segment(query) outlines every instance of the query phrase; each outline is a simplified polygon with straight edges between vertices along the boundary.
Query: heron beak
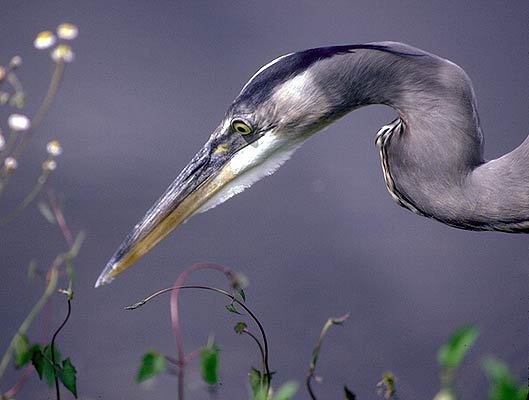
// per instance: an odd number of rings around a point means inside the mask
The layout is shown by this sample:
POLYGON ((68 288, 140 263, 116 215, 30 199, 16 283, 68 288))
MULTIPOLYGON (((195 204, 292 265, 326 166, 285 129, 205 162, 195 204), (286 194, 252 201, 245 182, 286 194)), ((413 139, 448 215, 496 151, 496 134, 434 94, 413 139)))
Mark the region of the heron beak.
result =
POLYGON ((95 287, 111 282, 117 275, 129 267, 149 251, 179 225, 183 223, 195 213, 216 193, 235 177, 229 162, 231 157, 235 152, 238 146, 228 146, 224 143, 220 145, 214 143, 214 139, 210 139, 151 208, 142 219, 132 230, 107 264, 97 281, 95 287))

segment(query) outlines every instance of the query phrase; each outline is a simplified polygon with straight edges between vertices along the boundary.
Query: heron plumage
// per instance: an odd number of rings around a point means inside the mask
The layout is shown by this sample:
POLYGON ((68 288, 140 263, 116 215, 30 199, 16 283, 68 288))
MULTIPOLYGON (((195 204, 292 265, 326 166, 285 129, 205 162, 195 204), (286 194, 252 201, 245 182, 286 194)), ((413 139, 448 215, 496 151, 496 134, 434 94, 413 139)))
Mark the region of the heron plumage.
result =
POLYGON ((529 138, 512 151, 496 160, 486 161, 483 157, 483 138, 472 83, 464 70, 451 61, 408 45, 396 42, 380 42, 357 45, 335 46, 307 50, 282 56, 265 65, 253 75, 227 110, 223 120, 207 142, 140 222, 133 229, 111 259, 95 285, 106 283, 146 253, 180 224, 196 213, 216 206, 274 171, 289 158, 295 149, 311 136, 351 111, 372 104, 384 104, 396 110, 399 118, 380 131, 377 140, 386 186, 397 203, 418 214, 435 219, 453 227, 472 230, 494 230, 506 232, 529 232, 529 138), (244 127, 242 131, 235 129, 235 122, 244 127))

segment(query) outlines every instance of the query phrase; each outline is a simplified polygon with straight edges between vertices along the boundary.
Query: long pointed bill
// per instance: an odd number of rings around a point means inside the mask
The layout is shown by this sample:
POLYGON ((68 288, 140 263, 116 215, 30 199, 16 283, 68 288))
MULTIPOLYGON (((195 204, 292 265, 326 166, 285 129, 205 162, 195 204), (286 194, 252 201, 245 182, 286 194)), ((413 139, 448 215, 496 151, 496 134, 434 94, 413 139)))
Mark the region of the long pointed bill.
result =
POLYGON ((234 179, 234 175, 229 165, 227 157, 211 156, 220 153, 219 148, 215 148, 210 139, 146 214, 143 218, 132 230, 112 257, 99 277, 95 285, 97 287, 112 281, 114 277, 129 267, 149 251, 173 230, 189 218, 227 183, 234 179))
POLYGON ((133 229, 110 260, 96 282, 96 287, 110 282, 117 275, 129 267, 149 251, 174 229, 196 213, 205 211, 225 201, 264 177, 271 174, 284 163, 302 142, 298 140, 290 141, 270 130, 265 135, 261 133, 250 139, 235 133, 223 132, 220 126, 210 139, 181 173, 162 196, 133 229))

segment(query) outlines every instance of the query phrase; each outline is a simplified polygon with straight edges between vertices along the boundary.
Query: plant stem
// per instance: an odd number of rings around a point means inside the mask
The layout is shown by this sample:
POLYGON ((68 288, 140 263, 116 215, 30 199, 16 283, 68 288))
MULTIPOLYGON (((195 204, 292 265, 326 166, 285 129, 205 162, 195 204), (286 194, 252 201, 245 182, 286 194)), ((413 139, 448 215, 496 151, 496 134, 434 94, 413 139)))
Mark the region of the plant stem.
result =
POLYGON ((322 329, 319 337, 313 350, 312 357, 310 362, 308 371, 306 379, 306 386, 309 393, 311 399, 316 400, 316 397, 312 389, 311 382, 314 375, 315 370, 321 348, 324 338, 331 326, 336 325, 341 325, 349 317, 349 313, 337 318, 329 318, 324 325, 322 329))
POLYGON ((32 365, 28 365, 22 374, 17 382, 8 391, 4 393, 4 398, 5 396, 8 400, 14 397, 18 392, 29 377, 34 367, 32 365))
MULTIPOLYGON (((55 342, 56 338, 68 321, 70 317, 71 313, 71 291, 69 295, 68 293, 68 298, 67 302, 68 306, 67 315, 62 323, 55 332, 52 337, 51 344, 51 353, 52 363, 56 368, 57 364, 55 358, 55 342)), ((57 400, 60 400, 60 395, 59 380, 57 374, 57 370, 58 369, 54 368, 54 377, 56 392, 57 400)))
POLYGON ((20 215, 21 212, 30 205, 35 198, 42 189, 46 183, 50 175, 50 170, 44 170, 42 175, 38 179, 36 184, 33 188, 19 205, 9 214, 0 221, 0 225, 6 224, 10 222, 20 215))
POLYGON ((207 263, 202 263, 198 264, 195 264, 185 270, 178 276, 171 294, 170 306, 172 327, 177 349, 178 371, 178 400, 184 400, 184 382, 185 368, 187 363, 183 341, 180 327, 179 310, 178 304, 179 296, 179 291, 177 287, 182 286, 192 273, 201 270, 209 269, 221 272, 229 279, 233 279, 234 273, 231 269, 225 267, 217 264, 207 263))
MULTIPOLYGON (((265 374, 265 355, 263 347, 261 343, 255 335, 250 331, 245 328, 242 332, 246 334, 252 338, 258 346, 261 355, 261 359, 262 369, 260 385, 263 386, 263 381, 265 374)), ((271 377, 267 375, 267 381, 269 381, 271 377)))
POLYGON ((263 340, 264 364, 266 376, 270 376, 270 371, 268 361, 268 354, 269 350, 267 336, 261 323, 251 309, 241 302, 233 295, 221 289, 213 287, 201 285, 185 285, 183 286, 174 286, 157 291, 146 298, 132 305, 125 307, 126 310, 133 310, 138 308, 160 295, 178 289, 196 289, 216 292, 229 298, 231 301, 236 303, 245 310, 258 327, 263 340))
POLYGON ((10 343, 0 362, 0 378, 4 375, 5 370, 11 359, 15 342, 18 336, 21 336, 26 334, 33 321, 40 312, 50 297, 54 292, 56 288, 58 279, 58 267, 61 261, 61 257, 57 257, 50 271, 49 280, 44 293, 32 309, 18 329, 10 343))
POLYGON ((69 247, 72 248, 74 247, 74 243, 73 236, 69 227, 65 220, 64 215, 60 206, 53 191, 48 191, 48 196, 56 221, 60 228, 64 238, 69 247))
MULTIPOLYGON (((56 95, 64 72, 65 64, 63 61, 58 61, 56 65, 46 94, 35 115, 32 120, 30 129, 23 133, 19 141, 14 148, 11 154, 4 154, 7 156, 9 155, 17 160, 19 160, 22 153, 26 147, 29 139, 34 131, 40 126, 56 95)), ((7 185, 7 180, 5 180, 2 185, 0 195, 7 185)))

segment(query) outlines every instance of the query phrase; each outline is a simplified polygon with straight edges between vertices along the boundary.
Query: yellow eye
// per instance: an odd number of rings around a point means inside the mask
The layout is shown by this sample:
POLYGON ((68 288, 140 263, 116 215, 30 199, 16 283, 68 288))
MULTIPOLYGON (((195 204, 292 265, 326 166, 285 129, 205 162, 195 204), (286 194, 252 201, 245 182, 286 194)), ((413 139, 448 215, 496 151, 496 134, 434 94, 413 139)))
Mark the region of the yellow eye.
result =
POLYGON ((232 121, 232 127, 234 130, 242 135, 246 135, 250 134, 254 131, 253 130, 248 124, 243 121, 239 119, 232 121))

